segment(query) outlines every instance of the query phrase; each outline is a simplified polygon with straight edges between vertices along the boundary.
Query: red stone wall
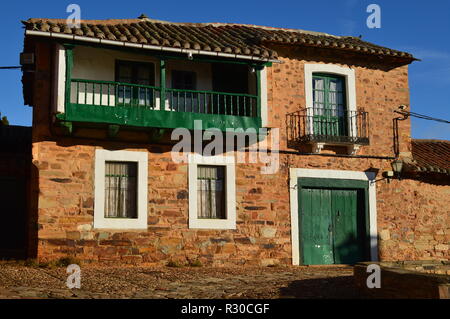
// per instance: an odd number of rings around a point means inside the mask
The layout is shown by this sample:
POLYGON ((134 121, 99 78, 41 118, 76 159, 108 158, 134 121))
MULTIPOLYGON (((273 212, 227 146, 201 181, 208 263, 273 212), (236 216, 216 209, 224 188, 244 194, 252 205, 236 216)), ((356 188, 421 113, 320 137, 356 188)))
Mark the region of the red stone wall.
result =
MULTIPOLYGON (((101 139, 103 132, 90 131, 89 135, 97 138, 73 138, 57 136, 49 121, 50 89, 48 60, 51 55, 46 44, 37 44, 37 66, 38 70, 35 88, 39 88, 35 101, 33 121, 33 164, 37 169, 33 177, 38 185, 34 192, 39 201, 36 207, 37 216, 38 242, 35 248, 40 259, 55 259, 62 256, 73 255, 85 260, 165 263, 170 260, 186 262, 198 260, 215 265, 232 264, 291 264, 291 247, 289 189, 289 167, 362 171, 378 168, 380 179, 382 171, 389 170, 391 160, 385 159, 280 154, 280 171, 273 175, 261 175, 259 164, 237 164, 236 172, 237 230, 188 230, 188 173, 186 164, 175 165, 171 160, 169 147, 145 143, 136 135, 121 132, 118 139, 135 137, 134 143, 101 139), (92 229, 94 205, 94 156, 96 148, 149 151, 148 184, 148 231, 113 231, 92 229)), ((389 183, 377 182, 378 227, 381 235, 380 256, 385 260, 434 258, 449 259, 448 245, 450 233, 448 215, 450 187, 425 184, 411 179, 389 183), (411 243, 411 234, 415 237, 411 243)), ((396 116, 392 111, 400 104, 409 104, 407 66, 384 71, 381 66, 364 64, 350 65, 356 69, 358 105, 370 113, 370 145, 362 148, 358 154, 373 156, 393 156, 392 119, 396 116)), ((325 52, 321 59, 319 53, 279 48, 284 64, 275 64, 268 71, 269 111, 270 126, 280 127, 281 149, 286 151, 285 114, 304 106, 303 67, 305 61, 334 61, 325 52)), ((410 123, 406 121, 401 123, 400 150, 407 155, 410 149, 410 123)), ((348 63, 349 58, 339 57, 348 63)))

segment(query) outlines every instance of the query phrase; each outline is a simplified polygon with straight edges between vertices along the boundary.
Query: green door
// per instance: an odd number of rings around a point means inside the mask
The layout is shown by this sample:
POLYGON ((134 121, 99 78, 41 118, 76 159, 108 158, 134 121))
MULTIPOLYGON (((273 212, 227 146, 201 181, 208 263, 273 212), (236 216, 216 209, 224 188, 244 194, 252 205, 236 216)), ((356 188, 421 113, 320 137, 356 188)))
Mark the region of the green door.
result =
POLYGON ((302 187, 299 192, 299 225, 300 247, 303 264, 309 265, 332 264, 352 264, 364 260, 365 235, 365 227, 364 218, 365 214, 364 203, 364 190, 352 189, 319 188, 313 187, 302 187))
POLYGON ((313 108, 312 112, 313 120, 313 135, 330 136, 345 136, 347 129, 345 97, 345 81, 343 77, 329 75, 327 74, 314 74, 313 79, 313 108))
POLYGON ((300 193, 300 208, 301 214, 300 219, 300 233, 302 245, 303 263, 308 265, 327 264, 334 264, 333 249, 333 240, 331 230, 331 190, 327 189, 323 189, 303 188, 300 193))

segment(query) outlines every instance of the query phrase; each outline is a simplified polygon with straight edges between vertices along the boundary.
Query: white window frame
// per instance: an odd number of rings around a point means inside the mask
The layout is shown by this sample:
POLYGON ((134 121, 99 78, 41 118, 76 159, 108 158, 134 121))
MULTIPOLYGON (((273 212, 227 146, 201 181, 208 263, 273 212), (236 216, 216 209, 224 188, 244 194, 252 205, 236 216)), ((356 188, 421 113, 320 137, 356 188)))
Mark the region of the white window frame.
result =
POLYGON ((56 113, 65 113, 65 97, 66 75, 66 50, 62 45, 56 44, 54 51, 55 56, 53 81, 54 85, 53 90, 53 104, 52 111, 56 113))
MULTIPOLYGON (((356 97, 355 70, 348 67, 344 67, 332 64, 304 64, 305 80, 305 91, 306 107, 312 110, 313 106, 313 77, 314 73, 322 73, 341 76, 345 78, 346 98, 346 107, 348 111, 357 111, 356 97)), ((356 123, 353 123, 352 127, 349 127, 349 136, 356 136, 357 132, 356 123)), ((310 134, 313 134, 312 130, 314 126, 310 125, 310 134)), ((308 114, 308 116, 312 116, 314 114, 308 114)))
POLYGON ((293 265, 300 265, 299 242, 299 238, 298 209, 299 205, 298 200, 298 188, 297 186, 298 178, 312 178, 335 179, 344 179, 368 181, 369 183, 368 195, 369 211, 370 254, 370 256, 372 261, 378 261, 377 219, 376 183, 375 182, 376 174, 372 172, 349 171, 339 170, 308 169, 296 168, 290 168, 290 202, 291 224, 292 259, 293 265))
POLYGON ((234 156, 219 155, 217 156, 203 156, 199 154, 189 154, 189 229, 213 229, 232 230, 236 229, 236 203, 235 170, 235 160, 234 156), (202 219, 198 218, 197 203, 197 196, 198 186, 197 181, 198 175, 197 173, 199 165, 204 165, 221 166, 225 167, 226 173, 225 187, 226 191, 226 219, 202 219))
POLYGON ((147 207, 148 187, 148 152, 122 151, 113 151, 97 149, 95 153, 95 176, 94 221, 94 229, 148 229, 147 223, 148 213, 147 207), (133 162, 137 163, 137 213, 138 218, 134 219, 121 218, 117 219, 105 217, 104 202, 105 204, 105 161, 126 162, 133 162))
POLYGON ((267 67, 265 67, 261 70, 260 77, 260 92, 257 93, 260 94, 261 102, 261 117, 262 127, 268 127, 269 122, 268 117, 268 109, 267 78, 267 67))

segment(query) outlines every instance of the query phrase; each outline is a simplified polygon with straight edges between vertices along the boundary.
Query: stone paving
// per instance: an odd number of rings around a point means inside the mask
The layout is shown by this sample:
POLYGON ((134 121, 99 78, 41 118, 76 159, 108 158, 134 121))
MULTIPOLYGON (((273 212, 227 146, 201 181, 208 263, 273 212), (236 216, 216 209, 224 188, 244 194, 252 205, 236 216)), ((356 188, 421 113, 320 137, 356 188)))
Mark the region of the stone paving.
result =
POLYGON ((230 268, 188 267, 173 268, 169 267, 153 267, 129 266, 125 267, 81 266, 81 289, 67 289, 66 284, 67 277, 66 268, 47 268, 29 267, 18 265, 0 264, 0 298, 4 299, 29 298, 72 299, 95 298, 104 299, 114 298, 189 299, 193 298, 206 299, 212 298, 227 299, 247 299, 262 298, 266 299, 281 298, 357 298, 361 297, 354 284, 352 267, 234 267, 230 268))

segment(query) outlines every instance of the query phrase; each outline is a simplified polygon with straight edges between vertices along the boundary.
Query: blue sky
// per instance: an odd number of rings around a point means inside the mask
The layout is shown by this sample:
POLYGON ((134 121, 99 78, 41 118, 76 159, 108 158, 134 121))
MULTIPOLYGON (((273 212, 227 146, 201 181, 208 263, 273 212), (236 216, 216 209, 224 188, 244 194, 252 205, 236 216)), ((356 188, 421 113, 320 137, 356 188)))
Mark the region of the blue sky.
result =
MULTIPOLYGON (((413 63, 410 69, 411 109, 415 112, 450 120, 450 0, 419 1, 393 0, 329 0, 317 1, 287 0, 269 1, 265 0, 189 1, 158 1, 140 0, 118 1, 88 0, 56 1, 42 0, 38 1, 3 1, 0 15, 3 26, 0 30, 2 45, 0 52, 0 66, 19 65, 19 55, 23 46, 23 31, 21 21, 32 17, 41 18, 67 18, 66 7, 73 2, 81 6, 82 19, 135 18, 144 12, 151 18, 180 22, 231 22, 320 31, 338 35, 362 36, 364 40, 389 47, 410 52, 423 61, 413 63), (382 24, 380 29, 370 29, 365 25, 368 14, 365 9, 373 2, 381 7, 382 24)), ((8 117, 11 123, 17 125, 31 125, 31 108, 24 106, 21 88, 21 72, 17 70, 0 70, 0 86, 3 97, 0 102, 0 112, 8 117)), ((450 125, 416 119, 412 121, 414 138, 450 139, 450 125)))

